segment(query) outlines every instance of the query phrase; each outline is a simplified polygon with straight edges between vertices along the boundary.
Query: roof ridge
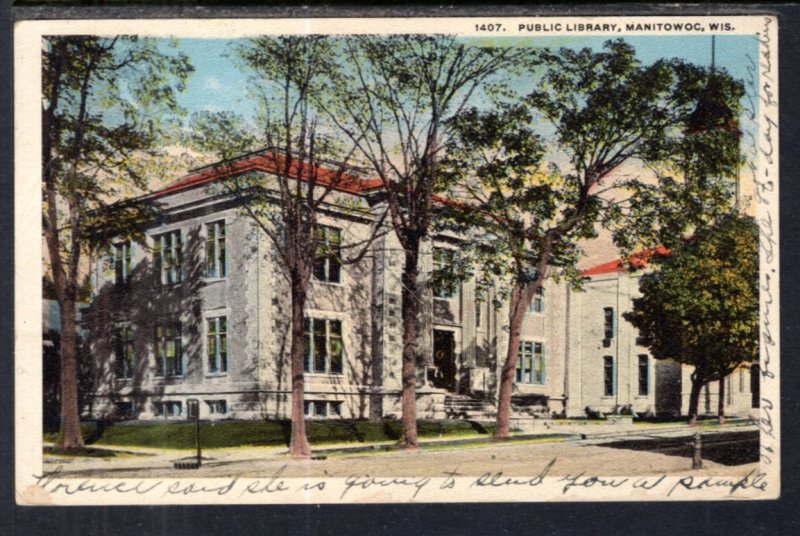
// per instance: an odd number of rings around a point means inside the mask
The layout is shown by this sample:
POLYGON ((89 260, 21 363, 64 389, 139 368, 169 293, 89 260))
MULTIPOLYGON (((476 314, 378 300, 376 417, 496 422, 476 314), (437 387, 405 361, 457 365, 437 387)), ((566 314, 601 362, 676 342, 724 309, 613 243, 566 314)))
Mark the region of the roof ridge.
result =
MULTIPOLYGON (((671 254, 670 250, 663 246, 657 246, 652 248, 646 248, 633 253, 627 257, 628 264, 632 271, 645 268, 650 264, 650 261, 654 255, 660 255, 662 256, 671 254)), ((625 262, 625 258, 621 256, 616 259, 595 265, 581 271, 582 276, 590 276, 616 272, 618 273, 626 271, 625 262)))
MULTIPOLYGON (((221 161, 193 169, 187 174, 163 187, 150 193, 153 197, 159 197, 194 187, 210 183, 228 176, 239 174, 254 170, 269 173, 276 173, 280 163, 276 163, 274 154, 264 154, 264 150, 258 150, 236 158, 221 161)), ((361 177, 349 171, 353 169, 356 173, 364 171, 356 167, 349 167, 340 171, 317 165, 317 182, 324 186, 329 186, 333 189, 355 194, 366 192, 383 186, 383 181, 378 178, 369 178, 361 177)), ((309 174, 305 171, 298 171, 296 176, 290 177, 295 179, 308 180, 309 174)), ((296 166, 293 162, 289 168, 296 166)), ((333 163, 333 161, 323 161, 327 163, 333 163)))

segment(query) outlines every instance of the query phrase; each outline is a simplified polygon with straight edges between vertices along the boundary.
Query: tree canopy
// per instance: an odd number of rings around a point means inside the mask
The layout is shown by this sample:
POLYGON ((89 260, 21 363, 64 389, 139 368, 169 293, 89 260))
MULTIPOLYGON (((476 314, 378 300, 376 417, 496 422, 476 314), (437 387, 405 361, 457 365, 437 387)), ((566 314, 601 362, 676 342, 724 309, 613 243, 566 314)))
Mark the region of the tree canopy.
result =
POLYGON ((756 361, 758 356, 758 230, 753 218, 732 214, 714 226, 700 230, 668 255, 656 257, 653 271, 642 276, 640 282, 641 297, 634 299, 633 310, 624 315, 638 330, 656 359, 673 359, 696 368, 701 376, 710 381, 728 373, 742 363, 756 361))
POLYGON ((476 261, 480 281, 503 282, 510 297, 508 350, 501 378, 497 434, 507 434, 510 400, 522 321, 534 295, 550 276, 580 286, 580 241, 596 237, 596 225, 603 222, 623 249, 649 244, 669 236, 681 239, 687 230, 698 227, 703 219, 691 216, 698 207, 703 218, 730 208, 730 195, 707 175, 731 171, 738 160, 738 136, 720 136, 716 123, 703 132, 696 111, 705 86, 714 82, 716 103, 738 99, 740 85, 723 73, 712 73, 681 61, 664 59, 645 66, 636 58, 635 49, 623 40, 607 41, 602 51, 561 49, 557 52, 543 51, 539 56, 545 68, 539 84, 528 96, 484 112, 470 108, 449 121, 455 136, 442 165, 441 184, 452 200, 444 205, 456 228, 467 235, 468 250, 476 261), (662 168, 683 173, 670 176, 649 177, 649 170, 662 168), (540 126, 541 118, 550 123, 555 132, 549 136, 540 126), (706 158, 715 162, 714 167, 703 163, 706 158))
POLYGON ((395 36, 359 36, 344 40, 343 59, 347 66, 336 81, 331 97, 318 102, 348 139, 352 141, 373 172, 383 182, 389 221, 404 253, 401 300, 403 331, 402 386, 403 446, 413 449, 417 448, 416 405, 417 364, 419 359, 417 328, 423 286, 419 280, 421 242, 429 236, 434 216, 433 195, 439 182, 440 163, 452 140, 452 132, 447 122, 467 107, 481 87, 516 64, 518 52, 513 49, 469 46, 452 36, 399 35, 395 36))

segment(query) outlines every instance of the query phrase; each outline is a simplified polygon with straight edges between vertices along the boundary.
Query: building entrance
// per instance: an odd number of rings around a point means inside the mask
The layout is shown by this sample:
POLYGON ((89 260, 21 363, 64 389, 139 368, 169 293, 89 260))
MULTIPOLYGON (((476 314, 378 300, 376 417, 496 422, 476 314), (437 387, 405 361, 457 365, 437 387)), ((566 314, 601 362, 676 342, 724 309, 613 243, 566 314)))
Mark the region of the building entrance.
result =
POLYGON ((750 371, 750 379, 751 401, 751 408, 760 408, 760 368, 757 364, 751 366, 750 371))
POLYGON ((433 382, 435 387, 452 391, 456 391, 455 341, 453 332, 442 330, 434 330, 433 344, 434 364, 437 369, 433 382))

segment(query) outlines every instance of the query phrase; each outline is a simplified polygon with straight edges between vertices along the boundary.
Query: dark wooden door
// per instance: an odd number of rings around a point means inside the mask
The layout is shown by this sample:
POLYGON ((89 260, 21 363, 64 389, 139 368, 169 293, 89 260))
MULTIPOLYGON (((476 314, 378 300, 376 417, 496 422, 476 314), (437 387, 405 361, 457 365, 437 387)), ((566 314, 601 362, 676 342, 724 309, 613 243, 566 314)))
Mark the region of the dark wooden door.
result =
POLYGON ((439 388, 443 388, 451 391, 455 391, 456 379, 455 346, 454 333, 450 331, 438 330, 434 330, 434 365, 438 368, 435 378, 434 385, 439 388))

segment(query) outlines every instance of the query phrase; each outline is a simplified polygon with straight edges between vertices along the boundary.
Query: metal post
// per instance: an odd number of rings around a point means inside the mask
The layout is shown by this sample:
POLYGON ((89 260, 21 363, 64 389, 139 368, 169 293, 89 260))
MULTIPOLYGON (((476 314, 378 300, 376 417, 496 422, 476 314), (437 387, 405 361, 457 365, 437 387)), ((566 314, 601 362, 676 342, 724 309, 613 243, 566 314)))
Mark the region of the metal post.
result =
POLYGON ((693 450, 692 469, 702 469, 702 443, 701 434, 698 430, 694 435, 693 441, 691 443, 693 446, 693 450))
POLYGON ((202 462, 200 438, 200 426, 199 411, 196 420, 196 441, 197 459, 197 463, 199 467, 202 462))
POLYGON ((187 401, 189 416, 194 416, 196 423, 196 462, 198 467, 200 467, 202 463, 202 457, 200 439, 200 414, 199 399, 189 399, 187 401))

